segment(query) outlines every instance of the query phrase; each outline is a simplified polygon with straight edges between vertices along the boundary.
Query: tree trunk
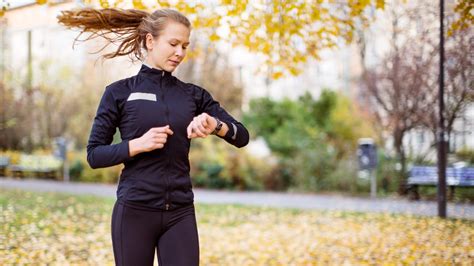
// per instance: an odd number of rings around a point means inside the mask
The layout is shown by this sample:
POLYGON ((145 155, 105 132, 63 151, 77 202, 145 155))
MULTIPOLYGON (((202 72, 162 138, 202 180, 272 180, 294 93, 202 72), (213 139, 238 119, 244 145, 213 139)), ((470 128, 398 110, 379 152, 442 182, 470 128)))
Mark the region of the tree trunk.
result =
POLYGON ((406 157, 403 145, 404 130, 400 129, 395 129, 393 135, 394 140, 394 144, 397 155, 397 157, 401 166, 401 168, 398 174, 399 184, 398 192, 401 196, 406 194, 406 157))

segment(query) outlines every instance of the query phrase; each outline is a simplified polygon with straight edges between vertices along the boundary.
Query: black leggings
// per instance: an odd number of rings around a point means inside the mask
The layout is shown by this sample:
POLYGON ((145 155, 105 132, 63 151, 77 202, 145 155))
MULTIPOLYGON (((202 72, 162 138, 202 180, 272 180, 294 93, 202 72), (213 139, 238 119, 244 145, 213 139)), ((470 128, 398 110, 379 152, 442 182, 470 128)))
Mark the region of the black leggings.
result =
POLYGON ((157 251, 158 262, 160 266, 199 265, 199 245, 195 214, 194 204, 193 204, 173 210, 163 211, 140 209, 126 205, 120 201, 116 201, 112 216, 112 239, 115 261, 116 265, 123 266, 142 266, 153 265, 154 256, 156 247, 157 251))

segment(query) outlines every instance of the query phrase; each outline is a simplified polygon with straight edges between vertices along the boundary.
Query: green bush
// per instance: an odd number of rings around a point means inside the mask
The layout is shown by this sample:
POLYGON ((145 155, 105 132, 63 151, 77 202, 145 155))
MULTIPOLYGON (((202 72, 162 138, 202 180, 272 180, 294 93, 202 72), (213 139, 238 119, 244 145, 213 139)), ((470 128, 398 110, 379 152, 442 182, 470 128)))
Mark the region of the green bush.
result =
POLYGON ((252 137, 260 136, 264 138, 270 149, 276 157, 279 167, 267 184, 274 188, 286 188, 298 191, 319 191, 344 189, 350 191, 358 190, 357 186, 356 171, 346 163, 356 151, 358 138, 375 135, 370 125, 370 121, 360 116, 356 106, 352 104, 348 98, 326 89, 317 101, 308 93, 295 100, 285 99, 281 101, 275 101, 267 98, 255 99, 250 102, 250 110, 244 114, 244 122, 248 127, 252 137))
POLYGON ((71 180, 72 181, 78 181, 80 180, 84 170, 84 166, 85 167, 81 160, 75 159, 70 165, 69 172, 71 180))
POLYGON ((343 191, 349 192, 354 194, 364 192, 370 192, 370 185, 367 181, 362 179, 358 177, 358 167, 357 163, 356 158, 349 158, 351 159, 342 160, 338 162, 335 168, 329 175, 327 182, 327 186, 330 190, 343 191))
POLYGON ((204 162, 199 165, 199 175, 196 177, 198 182, 197 184, 204 187, 220 189, 223 188, 230 188, 231 184, 230 180, 221 174, 224 167, 218 163, 208 163, 204 162))
POLYGON ((79 181, 84 182, 89 182, 110 183, 116 183, 119 177, 122 166, 116 166, 105 168, 97 169, 93 169, 88 166, 86 166, 83 171, 81 177, 79 181))
POLYGON ((474 165, 474 149, 473 149, 464 148, 457 152, 456 153, 456 157, 460 160, 464 161, 470 165, 474 165))
POLYGON ((378 191, 382 194, 387 194, 398 191, 401 182, 403 177, 402 177, 400 172, 397 168, 398 160, 392 157, 385 154, 383 150, 379 150, 378 155, 378 163, 376 171, 378 191))
POLYGON ((69 171, 70 175, 72 181, 84 182, 103 183, 115 183, 117 182, 123 166, 119 165, 111 167, 95 169, 90 168, 89 164, 87 162, 87 155, 85 149, 80 151, 72 151, 68 152, 68 159, 70 163, 70 167, 69 171))
POLYGON ((267 162, 266 160, 252 157, 245 149, 237 149, 221 139, 211 137, 204 139, 197 139, 193 140, 190 153, 191 175, 194 185, 198 187, 234 189, 239 190, 260 190, 265 188, 265 180, 267 180, 274 170, 276 164, 267 162))

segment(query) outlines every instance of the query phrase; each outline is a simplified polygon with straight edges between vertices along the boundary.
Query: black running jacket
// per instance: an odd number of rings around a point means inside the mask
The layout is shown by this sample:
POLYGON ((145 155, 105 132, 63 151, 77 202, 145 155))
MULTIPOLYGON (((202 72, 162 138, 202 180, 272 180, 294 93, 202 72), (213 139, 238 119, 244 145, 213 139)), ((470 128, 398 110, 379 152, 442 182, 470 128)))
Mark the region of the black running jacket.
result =
POLYGON ((188 156, 191 140, 187 138, 187 127, 194 117, 204 112, 216 117, 227 124, 229 130, 225 136, 221 137, 229 143, 239 148, 247 145, 249 138, 248 130, 224 110, 216 100, 204 89, 193 84, 182 82, 168 72, 143 65, 137 75, 115 82, 107 86, 101 99, 92 127, 87 148, 87 161, 92 168, 102 168, 124 163, 124 168, 121 173, 117 193, 117 199, 131 205, 163 210, 173 209, 179 206, 190 204, 194 201, 188 156), (129 154, 129 140, 140 137, 151 128, 169 125, 174 134, 168 136, 167 141, 162 149, 141 153, 132 157, 129 154), (111 144, 117 127, 120 131, 122 142, 115 144, 111 144))

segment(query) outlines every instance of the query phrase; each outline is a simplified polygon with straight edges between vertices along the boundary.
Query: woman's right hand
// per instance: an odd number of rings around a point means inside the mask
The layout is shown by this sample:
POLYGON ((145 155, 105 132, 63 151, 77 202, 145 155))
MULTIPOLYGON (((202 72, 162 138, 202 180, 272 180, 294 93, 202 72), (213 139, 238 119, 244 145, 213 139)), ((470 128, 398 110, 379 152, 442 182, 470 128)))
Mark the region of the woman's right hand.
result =
POLYGON ((132 157, 142 152, 148 152, 156 149, 160 149, 164 147, 164 145, 167 141, 168 134, 172 136, 173 132, 169 127, 169 125, 162 127, 156 127, 152 128, 140 137, 129 141, 129 153, 132 157))

